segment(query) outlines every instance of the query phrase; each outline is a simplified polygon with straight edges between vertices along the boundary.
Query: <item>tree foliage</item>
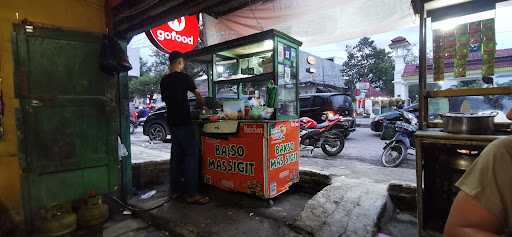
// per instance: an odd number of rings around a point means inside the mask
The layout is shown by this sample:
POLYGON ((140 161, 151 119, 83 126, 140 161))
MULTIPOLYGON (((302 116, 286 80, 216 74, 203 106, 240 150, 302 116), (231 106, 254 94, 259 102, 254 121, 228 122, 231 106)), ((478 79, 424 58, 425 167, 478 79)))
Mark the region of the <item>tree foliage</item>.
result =
POLYGON ((145 98, 146 96, 155 94, 156 93, 160 93, 159 82, 160 84, 160 78, 149 74, 145 74, 147 75, 142 75, 141 77, 134 79, 129 82, 129 93, 132 98, 136 97, 136 96, 145 98))
POLYGON ((150 63, 141 58, 140 61, 140 77, 132 79, 129 83, 129 94, 131 98, 138 97, 143 97, 152 96, 153 94, 160 93, 160 88, 159 86, 161 78, 168 72, 168 64, 167 54, 160 51, 156 49, 153 49, 151 56, 154 60, 150 63))
MULTIPOLYGON (((161 79, 164 75, 168 73, 169 67, 168 54, 164 53, 157 49, 153 49, 151 53, 151 57, 153 58, 153 61, 149 63, 141 58, 140 61, 141 68, 140 69, 140 77, 133 79, 129 82, 129 92, 131 98, 137 97, 145 97, 149 95, 151 96, 156 93, 160 93, 159 83, 161 79)), ((187 62, 185 68, 185 72, 193 78, 195 78, 205 74, 207 69, 205 64, 200 64, 187 62)))
POLYGON ((362 80, 368 80, 373 87, 378 88, 391 95, 393 94, 393 86, 392 82, 394 77, 394 68, 395 64, 390 52, 376 46, 374 41, 367 37, 362 37, 354 47, 347 46, 346 50, 347 54, 347 59, 343 64, 342 72, 346 79, 346 85, 352 90, 354 90, 356 84, 362 80))
POLYGON ((151 56, 154 60, 149 66, 150 73, 155 76, 160 78, 166 74, 167 72, 168 74, 169 63, 168 58, 168 54, 165 53, 157 49, 153 48, 151 55, 151 56))

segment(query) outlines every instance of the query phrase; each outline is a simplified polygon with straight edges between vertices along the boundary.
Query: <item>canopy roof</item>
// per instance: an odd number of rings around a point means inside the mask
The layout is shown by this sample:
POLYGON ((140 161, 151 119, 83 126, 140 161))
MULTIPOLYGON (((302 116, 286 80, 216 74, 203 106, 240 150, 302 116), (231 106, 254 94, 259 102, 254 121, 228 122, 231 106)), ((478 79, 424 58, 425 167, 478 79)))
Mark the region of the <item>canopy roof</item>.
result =
POLYGON ((254 4, 218 18, 204 17, 207 43, 209 45, 270 29, 276 29, 292 36, 303 42, 305 47, 315 46, 387 32, 414 25, 417 23, 410 0, 321 0, 273 0, 254 4))
POLYGON ((152 27, 157 26, 181 16, 197 14, 203 12, 215 17, 220 17, 255 3, 267 1, 268 0, 177 0, 109 0, 110 14, 115 35, 122 37, 129 37, 142 32, 146 31, 152 27))

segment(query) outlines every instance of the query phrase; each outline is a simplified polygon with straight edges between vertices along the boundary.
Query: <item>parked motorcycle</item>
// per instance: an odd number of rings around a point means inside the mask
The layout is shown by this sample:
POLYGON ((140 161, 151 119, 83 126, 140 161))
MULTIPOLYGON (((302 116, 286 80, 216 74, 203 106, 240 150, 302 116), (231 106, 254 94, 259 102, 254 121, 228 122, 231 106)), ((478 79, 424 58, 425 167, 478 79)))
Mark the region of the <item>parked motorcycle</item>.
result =
POLYGON ((384 147, 384 151, 381 155, 381 163, 386 167, 398 167, 407 156, 408 154, 408 150, 415 147, 414 140, 412 137, 418 128, 418 121, 413 114, 403 110, 400 110, 400 116, 402 117, 402 121, 396 122, 394 126, 396 131, 394 138, 389 141, 384 147))
POLYGON ((319 124, 311 118, 303 117, 299 119, 300 125, 300 142, 302 146, 312 147, 311 152, 317 148, 321 148, 324 153, 329 156, 336 156, 343 150, 345 142, 344 138, 348 132, 348 121, 338 114, 332 111, 326 111, 321 118, 326 121, 319 124))
POLYGON ((138 126, 139 125, 138 118, 138 113, 134 111, 130 113, 130 134, 134 134, 135 130, 138 126))

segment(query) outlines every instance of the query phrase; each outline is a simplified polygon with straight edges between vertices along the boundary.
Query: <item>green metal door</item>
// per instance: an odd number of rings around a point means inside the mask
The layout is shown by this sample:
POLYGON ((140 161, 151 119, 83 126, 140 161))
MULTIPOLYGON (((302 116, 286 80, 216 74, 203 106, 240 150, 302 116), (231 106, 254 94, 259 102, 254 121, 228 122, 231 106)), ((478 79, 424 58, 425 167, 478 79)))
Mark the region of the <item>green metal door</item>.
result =
POLYGON ((33 26, 16 25, 13 38, 15 62, 16 94, 21 103, 18 119, 20 161, 23 172, 23 182, 25 213, 30 214, 41 208, 56 202, 69 201, 82 197, 91 191, 104 193, 114 191, 118 184, 119 174, 117 150, 118 118, 118 91, 117 84, 113 77, 103 74, 99 69, 99 58, 102 35, 33 26))

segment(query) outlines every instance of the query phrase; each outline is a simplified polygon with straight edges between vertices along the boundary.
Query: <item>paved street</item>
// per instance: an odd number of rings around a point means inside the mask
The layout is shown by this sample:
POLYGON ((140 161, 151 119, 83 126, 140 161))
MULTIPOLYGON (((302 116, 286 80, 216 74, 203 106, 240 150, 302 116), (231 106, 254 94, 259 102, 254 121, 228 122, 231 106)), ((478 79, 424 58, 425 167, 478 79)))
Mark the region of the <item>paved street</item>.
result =
MULTIPOLYGON (((349 161, 355 161, 365 163, 374 166, 380 166, 380 155, 385 144, 385 141, 380 140, 377 133, 372 132, 369 128, 360 127, 356 129, 356 131, 347 138, 344 149, 340 155, 336 157, 329 157, 322 153, 321 149, 317 149, 311 154, 310 150, 302 150, 302 158, 311 158, 307 160, 319 159, 319 161, 324 160, 330 161, 330 162, 342 159, 349 161)), ((148 161, 155 161, 169 159, 169 154, 171 146, 170 143, 154 142, 150 142, 148 137, 142 134, 142 128, 140 128, 131 136, 132 144, 132 163, 138 163, 148 161)), ((400 168, 406 168, 415 169, 414 155, 409 154, 409 159, 402 164, 400 168)), ((305 163, 306 159, 303 160, 305 163)), ((408 152, 413 153, 413 151, 408 152)))
POLYGON ((139 127, 131 137, 132 163, 138 163, 150 161, 158 161, 162 160, 169 159, 170 155, 170 151, 171 145, 170 143, 156 142, 151 142, 147 136, 143 135, 142 131, 142 127, 139 127))

